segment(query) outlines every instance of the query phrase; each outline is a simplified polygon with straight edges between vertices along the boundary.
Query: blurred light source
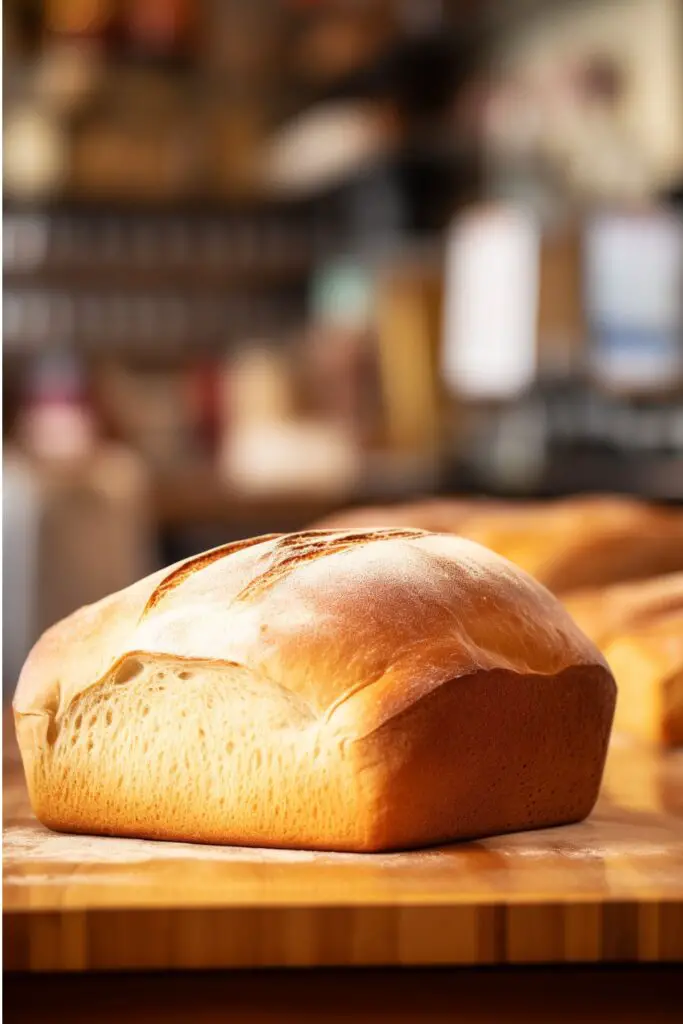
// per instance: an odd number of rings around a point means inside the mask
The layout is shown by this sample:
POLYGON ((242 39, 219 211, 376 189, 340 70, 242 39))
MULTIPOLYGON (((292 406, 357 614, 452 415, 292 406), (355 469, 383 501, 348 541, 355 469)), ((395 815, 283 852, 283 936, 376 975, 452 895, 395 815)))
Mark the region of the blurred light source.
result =
POLYGON ((56 119, 30 105, 15 109, 6 119, 4 130, 4 185, 8 193, 22 200, 41 199, 46 195, 58 191, 65 181, 68 163, 66 143, 56 119))
POLYGON ((442 359, 442 370, 445 383, 454 393, 481 399, 499 399, 513 397, 532 383, 536 372, 536 349, 540 231, 535 219, 522 208, 501 206, 467 212, 454 223, 448 245, 442 359))
POLYGON ((329 186, 363 169, 387 153, 391 143, 391 129, 381 110, 372 104, 354 104, 336 103, 319 107, 301 115, 278 132, 266 148, 263 158, 263 174, 266 184, 277 191, 293 194, 309 192, 329 186))
POLYGON ((586 244, 586 287, 588 312, 593 334, 592 369, 601 382, 614 387, 639 390, 674 386, 683 372, 683 223, 679 217, 663 210, 639 213, 604 213, 595 216, 588 222, 586 244))

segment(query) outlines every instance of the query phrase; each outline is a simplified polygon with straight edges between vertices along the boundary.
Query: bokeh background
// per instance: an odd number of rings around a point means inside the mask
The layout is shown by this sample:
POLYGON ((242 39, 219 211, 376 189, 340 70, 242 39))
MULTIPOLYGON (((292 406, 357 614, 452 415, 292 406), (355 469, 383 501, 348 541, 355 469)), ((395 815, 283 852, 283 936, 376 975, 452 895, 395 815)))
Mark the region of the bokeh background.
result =
POLYGON ((4 0, 4 698, 10 696, 27 649, 47 624, 167 562, 240 536, 299 528, 348 503, 400 500, 429 493, 541 496, 596 490, 639 494, 673 504, 683 499, 683 5, 673 0, 48 0, 4 0))

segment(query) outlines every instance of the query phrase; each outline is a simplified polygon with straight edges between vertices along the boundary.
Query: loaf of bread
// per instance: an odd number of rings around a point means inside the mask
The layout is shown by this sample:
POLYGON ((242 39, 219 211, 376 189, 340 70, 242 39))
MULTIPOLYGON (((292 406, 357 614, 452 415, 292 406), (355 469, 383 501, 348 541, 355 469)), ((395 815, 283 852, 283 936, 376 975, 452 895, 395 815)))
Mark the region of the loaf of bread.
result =
POLYGON ((618 730, 666 747, 683 746, 683 611, 679 610, 653 617, 647 623, 635 624, 614 636, 605 646, 605 654, 618 682, 619 692, 615 721, 615 726, 618 730))
POLYGON ((583 631, 601 647, 615 675, 619 688, 615 728, 662 745, 671 746, 683 744, 683 572, 644 581, 618 585, 570 595, 564 604, 583 631))
POLYGON ((683 571, 643 580, 574 592, 564 599, 563 603, 584 633, 602 648, 614 637, 631 629, 645 627, 654 620, 678 612, 683 614, 683 571))
POLYGON ((573 498, 539 504, 533 508, 481 511, 460 525, 461 534, 488 547, 522 567, 555 593, 563 595, 576 590, 683 570, 683 515, 680 511, 652 507, 637 500, 618 497, 596 496, 573 498))
POLYGON ((411 503, 383 508, 350 509, 329 521, 329 525, 365 527, 377 525, 418 528, 456 533, 481 544, 514 562, 556 593, 564 595, 576 590, 683 570, 683 512, 653 507, 636 499, 600 495, 548 501, 510 502, 443 499, 411 503))
POLYGON ((27 658, 14 701, 17 732, 34 812, 45 825, 57 830, 217 843, 363 851, 398 849, 575 821, 590 813, 599 788, 614 708, 615 684, 603 658, 552 595, 514 566, 471 542, 452 536, 398 529, 371 531, 314 531, 258 538, 218 548, 152 575, 124 591, 81 610, 46 633, 27 658))
POLYGON ((429 498, 399 504, 353 507, 343 509, 326 517, 315 524, 315 528, 333 529, 395 527, 419 529, 434 532, 458 533, 460 527, 476 510, 483 502, 475 500, 448 498, 444 499, 429 498))

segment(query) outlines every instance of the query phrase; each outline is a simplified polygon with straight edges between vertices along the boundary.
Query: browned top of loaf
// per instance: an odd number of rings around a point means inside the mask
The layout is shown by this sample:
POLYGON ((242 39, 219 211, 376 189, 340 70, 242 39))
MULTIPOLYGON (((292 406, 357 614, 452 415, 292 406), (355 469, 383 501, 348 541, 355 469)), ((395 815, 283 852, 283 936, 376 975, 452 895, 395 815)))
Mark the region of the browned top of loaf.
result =
POLYGON ((161 571, 96 604, 82 609, 47 632, 35 646, 22 672, 14 703, 18 715, 50 711, 59 717, 75 697, 110 674, 125 657, 142 652, 246 667, 252 674, 297 694, 319 715, 331 715, 353 693, 365 688, 363 734, 370 732, 445 681, 482 671, 505 669, 515 673, 553 675, 578 664, 604 664, 602 657, 549 592, 507 561, 460 537, 407 530, 313 531, 254 539, 221 547, 161 571))

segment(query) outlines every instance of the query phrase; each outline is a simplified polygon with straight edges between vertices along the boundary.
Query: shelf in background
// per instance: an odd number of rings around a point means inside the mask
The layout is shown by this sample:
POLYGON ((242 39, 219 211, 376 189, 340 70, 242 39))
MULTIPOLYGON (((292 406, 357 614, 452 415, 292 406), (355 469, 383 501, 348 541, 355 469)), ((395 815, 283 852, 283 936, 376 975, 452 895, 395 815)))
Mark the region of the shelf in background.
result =
POLYGON ((222 482, 215 469, 210 466, 199 466, 156 476, 153 485, 153 504, 156 520, 162 529, 170 529, 188 527, 215 526, 240 528, 245 525, 253 525, 253 533, 270 531, 277 522, 283 524, 281 529, 300 529, 347 504, 353 496, 319 497, 303 494, 248 496, 238 493, 222 482))

